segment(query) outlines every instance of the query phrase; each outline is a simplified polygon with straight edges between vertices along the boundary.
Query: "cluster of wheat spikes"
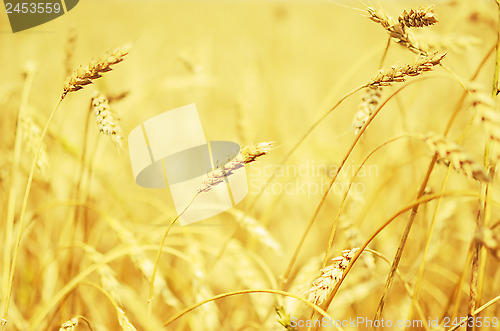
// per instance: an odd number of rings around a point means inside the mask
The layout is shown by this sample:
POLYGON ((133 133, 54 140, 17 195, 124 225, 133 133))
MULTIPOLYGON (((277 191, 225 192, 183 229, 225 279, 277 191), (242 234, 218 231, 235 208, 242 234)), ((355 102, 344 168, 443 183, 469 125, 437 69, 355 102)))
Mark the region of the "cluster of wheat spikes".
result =
MULTIPOLYGON (((376 76, 363 87, 366 93, 354 118, 353 125, 356 135, 362 134, 371 121, 385 104, 380 104, 382 87, 406 81, 407 77, 417 76, 433 69, 436 65, 441 65, 446 53, 431 51, 425 42, 418 40, 410 29, 431 26, 438 22, 433 6, 425 6, 414 9, 406 10, 396 20, 389 16, 382 9, 367 8, 370 19, 379 24, 386 30, 392 40, 417 54, 416 62, 405 65, 395 65, 389 68, 380 69, 376 76)), ((426 191, 430 174, 436 162, 441 163, 476 180, 487 188, 493 181, 494 167, 498 160, 499 154, 498 149, 500 121, 494 98, 486 93, 480 93, 473 89, 465 91, 473 94, 472 103, 478 123, 484 128, 487 144, 486 152, 489 157, 486 167, 468 154, 462 146, 449 140, 446 136, 455 116, 450 121, 443 135, 432 133, 417 136, 424 140, 433 153, 433 158, 429 166, 428 172, 416 198, 421 199, 426 191)), ((312 288, 307 291, 310 301, 326 310, 336 295, 340 285, 361 253, 380 231, 384 229, 394 218, 386 222, 361 248, 343 251, 342 255, 333 259, 333 263, 326 266, 326 258, 320 275, 312 284, 312 288)), ((490 229, 484 227, 485 217, 482 210, 477 219, 478 234, 471 247, 472 251, 471 280, 468 315, 470 319, 477 314, 478 298, 479 251, 482 246, 497 254, 498 241, 490 229)), ((397 252, 394 258, 384 291, 374 318, 376 320, 381 318, 386 299, 399 265, 408 236, 419 207, 419 202, 411 207, 411 213, 397 252)), ((407 288, 408 293, 413 298, 409 318, 416 309, 420 318, 424 318, 417 301, 422 273, 425 266, 425 258, 430 242, 430 236, 425 248, 416 287, 412 290, 407 288)), ((279 323, 289 329, 286 311, 277 310, 279 323)), ((336 226, 334 224, 326 256, 329 253, 336 226)), ((495 74, 495 88, 493 92, 496 96, 498 80, 495 74)), ((326 192, 316 212, 320 209, 328 192, 326 192)), ((348 157, 356 143, 357 139, 345 157, 348 157)), ((285 276, 287 277, 293 264, 290 265, 285 276)), ((310 222, 316 219, 317 212, 310 222)), ((483 208, 488 204, 485 200, 483 208)))
POLYGON ((424 72, 432 70, 434 66, 440 65, 446 54, 433 51, 422 41, 417 41, 410 28, 423 27, 430 26, 438 22, 434 12, 434 6, 428 6, 415 9, 406 10, 399 16, 397 21, 384 13, 383 11, 368 7, 367 11, 371 20, 382 25, 382 26, 388 33, 391 39, 397 43, 406 47, 411 51, 418 54, 418 56, 414 63, 405 65, 395 65, 389 68, 380 69, 376 75, 366 86, 366 95, 363 99, 360 105, 360 109, 355 115, 353 122, 354 133, 358 134, 361 129, 378 105, 382 91, 382 87, 391 85, 392 83, 405 82, 407 78, 417 76, 424 72))

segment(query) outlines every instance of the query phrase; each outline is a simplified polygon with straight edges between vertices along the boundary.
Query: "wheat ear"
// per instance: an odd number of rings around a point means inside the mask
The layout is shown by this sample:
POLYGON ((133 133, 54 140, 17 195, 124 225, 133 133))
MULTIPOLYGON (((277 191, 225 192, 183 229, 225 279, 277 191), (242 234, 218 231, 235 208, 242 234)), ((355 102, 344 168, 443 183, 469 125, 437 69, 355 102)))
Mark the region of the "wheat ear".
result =
POLYGON ((423 27, 432 25, 438 22, 434 12, 434 5, 425 6, 414 9, 408 10, 410 11, 404 10, 403 13, 399 16, 398 20, 400 24, 406 27, 412 28, 413 27, 423 27))
POLYGON ((96 117, 96 122, 100 132, 105 135, 109 136, 113 142, 117 147, 121 148, 122 146, 123 137, 121 128, 119 125, 119 121, 115 113, 110 107, 108 98, 101 93, 96 91, 92 97, 91 102, 91 108, 94 113, 96 117))
POLYGON ((317 305, 321 305, 328 297, 337 283, 342 277, 344 271, 347 267, 354 256, 358 248, 343 251, 341 256, 336 257, 332 259, 333 263, 321 270, 321 275, 312 284, 312 288, 308 291, 309 295, 308 300, 317 305))
POLYGON ((59 331, 74 331, 76 326, 78 326, 79 322, 79 318, 75 317, 63 323, 59 329, 59 331))
POLYGON ((352 125, 354 129, 354 134, 357 135, 362 127, 367 121, 380 102, 382 87, 374 85, 366 88, 366 94, 359 106, 359 110, 355 115, 352 125))
POLYGON ((91 84, 96 79, 100 78, 104 72, 112 70, 111 66, 121 62, 129 52, 130 46, 126 45, 113 51, 107 51, 104 55, 97 59, 93 59, 86 67, 81 66, 68 78, 64 84, 64 89, 60 99, 63 100, 67 93, 77 91, 81 89, 86 85, 91 84))
POLYGON ((411 51, 418 54, 428 54, 429 48, 424 42, 418 41, 412 32, 405 29, 405 25, 404 25, 387 15, 381 10, 368 7, 367 11, 371 20, 381 25, 395 42, 406 47, 411 51))
POLYGON ((446 55, 446 53, 440 54, 436 52, 431 54, 419 56, 413 64, 409 64, 402 66, 393 66, 389 68, 382 68, 366 86, 387 86, 393 83, 406 81, 407 77, 412 77, 420 75, 424 72, 431 71, 433 67, 440 64, 442 60, 446 55))
POLYGON ((448 166, 452 166, 455 170, 475 179, 482 182, 489 182, 490 178, 481 164, 473 160, 471 156, 464 151, 462 147, 453 142, 447 140, 444 136, 430 132, 429 134, 421 136, 432 151, 438 154, 438 162, 442 162, 448 166))
POLYGON ((231 175, 237 170, 245 166, 245 164, 253 162, 259 157, 267 154, 270 150, 273 144, 269 142, 263 142, 256 145, 251 144, 242 148, 240 152, 236 157, 236 158, 217 169, 208 174, 204 180, 202 186, 198 189, 198 193, 205 192, 209 191, 213 187, 223 182, 227 176, 231 175))

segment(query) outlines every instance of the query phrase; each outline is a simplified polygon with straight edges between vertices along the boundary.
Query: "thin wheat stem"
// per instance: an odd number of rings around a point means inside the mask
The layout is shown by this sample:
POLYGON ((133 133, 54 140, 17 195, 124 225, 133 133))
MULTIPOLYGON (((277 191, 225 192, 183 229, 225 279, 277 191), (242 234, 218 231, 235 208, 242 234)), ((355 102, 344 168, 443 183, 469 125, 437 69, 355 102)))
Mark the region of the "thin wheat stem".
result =
MULTIPOLYGON (((411 212, 397 251, 390 271, 386 283, 385 287, 376 312, 375 319, 380 318, 384 307, 388 292, 392 284, 395 270, 400 262, 403 250, 414 220, 418 211, 419 205, 417 204, 411 212)), ((416 199, 420 199, 424 193, 431 173, 437 160, 437 152, 433 157, 428 167, 426 174, 420 186, 416 199)), ((464 101, 468 91, 464 91, 455 108, 447 124, 443 134, 446 137, 464 101)), ((492 48, 479 65, 471 80, 475 79, 488 58, 493 52, 494 48, 492 48)))
POLYGON ((202 301, 196 304, 186 308, 173 316, 163 323, 165 327, 172 323, 183 316, 197 308, 207 303, 218 300, 220 299, 238 295, 258 293, 264 294, 264 293, 284 296, 294 298, 309 306, 322 316, 331 320, 333 320, 328 313, 316 305, 305 299, 301 297, 284 291, 272 289, 250 289, 246 290, 242 290, 220 294, 208 299, 202 301))
POLYGON ((178 214, 178 216, 173 219, 169 225, 161 241, 155 261, 152 276, 150 282, 149 288, 148 303, 150 303, 149 310, 153 306, 151 305, 153 297, 154 289, 154 285, 155 279, 159 264, 159 261, 161 257, 163 247, 168 234, 173 225, 187 210, 192 204, 196 198, 200 193, 200 191, 198 191, 187 205, 182 212, 178 214))
MULTIPOLYGON (((87 277, 99 269, 103 264, 107 264, 119 258, 122 258, 131 254, 131 248, 127 247, 113 250, 102 256, 101 264, 93 264, 85 268, 68 282, 57 292, 50 298, 50 300, 33 312, 30 322, 30 331, 39 330, 42 323, 54 307, 62 300, 87 277)), ((144 245, 136 247, 141 250, 158 251, 158 245, 144 245)), ((186 258, 177 251, 166 247, 165 251, 181 258, 186 258)))
POLYGON ((453 320, 453 318, 458 316, 460 308, 462 307, 462 298, 464 291, 462 290, 466 280, 469 268, 468 268, 472 259, 473 242, 471 242, 467 251, 467 255, 465 259, 465 263, 461 269, 460 277, 457 283, 454 287, 453 292, 446 306, 443 310, 441 317, 450 316, 453 320), (452 309, 451 313, 448 313, 453 304, 454 306, 452 309))
MULTIPOLYGON (((37 162, 38 157, 42 148, 45 136, 47 134, 48 128, 63 98, 60 98, 52 111, 42 132, 38 149, 37 153, 36 153, 32 163, 25 192, 19 221, 19 228, 11 264, 10 271, 9 280, 9 284, 7 292, 5 294, 4 309, 2 319, 7 320, 8 313, 13 287, 14 277, 16 266, 18 254, 21 242, 21 238, 23 233, 23 228, 25 220, 26 214, 27 205, 32 183, 33 177, 37 162)), ((0 330, 4 330, 5 324, 2 325, 0 330)))
MULTIPOLYGON (((90 123, 90 119, 93 114, 89 111, 86 117, 86 120, 84 126, 84 133, 82 151, 80 157, 79 168, 76 180, 76 185, 73 194, 75 200, 80 199, 79 195, 81 192, 81 188, 86 166, 85 159, 87 152, 87 148, 90 123)), ((71 229, 69 231, 70 233, 68 242, 72 242, 74 241, 81 214, 78 204, 73 207, 75 208, 71 208, 69 213, 68 220, 72 220, 66 226, 71 229)), ((68 273, 70 278, 72 277, 78 264, 74 257, 74 251, 70 250, 67 257, 68 265, 68 273)), ((74 303, 74 298, 71 298, 71 303, 74 303)))
POLYGON ((390 47, 391 43, 391 37, 388 37, 388 40, 382 56, 379 64, 379 68, 382 68, 390 47))
MULTIPOLYGON (((410 309, 408 315, 408 319, 411 319, 412 314, 413 310, 417 303, 424 271, 426 263, 427 256, 432 240, 434 232, 437 219, 438 211, 440 208, 443 199, 439 198, 436 203, 428 232, 426 241, 422 255, 421 261, 418 272, 414 287, 410 309)), ((451 167, 449 167, 444 178, 442 183, 440 192, 444 192, 446 188, 451 172, 451 167)), ((468 130, 464 130, 458 143, 461 144, 468 130)))
MULTIPOLYGON (((500 301, 500 295, 492 299, 478 308, 473 312, 472 316, 476 316, 477 315, 487 308, 496 303, 500 301)), ((466 321, 462 321, 453 327, 448 330, 449 331, 453 331, 463 326, 466 321)))
POLYGON ((337 214, 333 222, 328 245, 326 252, 325 250, 325 255, 323 263, 322 268, 325 268, 330 254, 339 220, 349 193, 353 183, 357 176, 371 156, 372 156, 379 150, 383 147, 388 145, 391 143, 408 136, 409 135, 403 135, 391 139, 381 144, 371 151, 359 165, 355 171, 352 178, 350 179, 349 184, 344 195, 341 200, 340 204, 338 208, 337 214))

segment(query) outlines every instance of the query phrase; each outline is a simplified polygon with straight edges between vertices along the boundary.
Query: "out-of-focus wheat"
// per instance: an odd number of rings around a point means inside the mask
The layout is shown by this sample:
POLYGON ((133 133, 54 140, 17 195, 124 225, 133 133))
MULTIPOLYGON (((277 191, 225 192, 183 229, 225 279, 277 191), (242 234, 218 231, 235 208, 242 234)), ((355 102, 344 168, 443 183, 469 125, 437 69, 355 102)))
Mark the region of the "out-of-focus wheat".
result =
POLYGON ((59 329, 59 331, 74 331, 76 326, 78 326, 79 322, 79 318, 75 317, 63 323, 59 329))
POLYGON ((49 160, 47 152, 47 147, 45 143, 41 141, 41 137, 42 131, 40 127, 35 123, 32 117, 28 114, 22 113, 20 117, 20 121, 22 128, 23 137, 25 142, 25 145, 30 152, 31 156, 34 157, 37 152, 41 142, 40 152, 37 159, 36 164, 41 173, 43 178, 46 179, 48 174, 49 164, 49 160))
POLYGON ((438 22, 434 12, 434 6, 433 5, 429 6, 425 6, 414 9, 408 10, 410 11, 404 10, 403 13, 399 16, 398 20, 400 24, 406 27, 423 27, 432 25, 438 22))
POLYGON ((68 34, 65 47, 65 57, 64 61, 65 73, 66 77, 70 76, 72 72, 74 64, 74 57, 76 46, 77 35, 77 31, 75 27, 71 27, 68 32, 68 34))
POLYGON ((478 90, 472 90, 472 106, 476 113, 476 119, 478 119, 479 124, 483 126, 486 135, 490 142, 489 149, 489 159, 492 164, 496 165, 500 159, 500 113, 495 110, 495 102, 489 93, 482 92, 478 90))
POLYGON ((482 182, 489 182, 490 178, 481 164, 473 160, 471 156, 464 151, 462 147, 453 142, 447 140, 444 136, 430 132, 429 134, 420 136, 427 142, 427 144, 432 151, 438 154, 439 158, 438 162, 442 162, 447 165, 451 165, 455 170, 475 179, 482 182))
POLYGON ((101 133, 110 137, 114 144, 119 148, 123 147, 122 146, 123 137, 121 128, 118 123, 118 119, 116 115, 109 105, 109 100, 103 94, 99 92, 95 92, 91 100, 91 107, 96 117, 96 122, 98 126, 101 133))
POLYGON ((361 103, 360 103, 358 112, 355 115, 352 125, 354 129, 354 134, 357 135, 370 116, 379 104, 381 95, 382 88, 375 85, 365 89, 366 94, 363 98, 361 103))

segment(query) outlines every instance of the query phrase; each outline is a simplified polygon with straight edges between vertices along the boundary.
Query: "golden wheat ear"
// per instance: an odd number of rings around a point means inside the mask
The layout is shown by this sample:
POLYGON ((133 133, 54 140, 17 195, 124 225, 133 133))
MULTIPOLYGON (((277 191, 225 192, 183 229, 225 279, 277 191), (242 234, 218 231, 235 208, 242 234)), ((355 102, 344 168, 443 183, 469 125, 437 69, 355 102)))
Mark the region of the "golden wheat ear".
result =
POLYGON ((432 25, 438 22, 437 18, 434 12, 434 5, 425 6, 414 9, 408 10, 410 11, 404 10, 403 13, 399 16, 398 20, 400 24, 410 28, 415 27, 424 27, 432 25))
POLYGON ((358 248, 343 251, 341 256, 336 257, 332 259, 333 263, 321 270, 321 274, 312 284, 312 288, 308 291, 309 295, 308 300, 317 305, 321 305, 328 297, 337 283, 342 277, 343 273, 356 253, 358 248))
POLYGON ((112 65, 122 62, 124 58, 129 52, 130 44, 124 46, 113 51, 109 51, 96 60, 94 59, 85 67, 81 66, 69 76, 64 85, 64 89, 61 96, 61 100, 70 92, 74 92, 80 90, 86 85, 93 83, 94 80, 100 78, 104 72, 111 71, 112 69, 112 65))
POLYGON ((432 70, 434 66, 439 65, 447 53, 441 54, 436 52, 431 54, 424 55, 420 55, 413 64, 409 64, 402 66, 393 66, 389 68, 382 68, 367 85, 367 87, 374 86, 387 86, 397 82, 404 82, 409 77, 413 77, 432 70))
POLYGON ((253 162, 259 157, 267 154, 271 149, 273 144, 270 142, 263 142, 256 145, 252 144, 243 147, 240 152, 235 159, 231 161, 224 165, 223 169, 217 169, 209 173, 204 180, 202 186, 198 189, 198 193, 204 192, 208 192, 213 187, 223 182, 225 178, 233 173, 238 169, 242 168, 245 164, 253 162))
POLYGON ((352 124, 354 130, 354 134, 357 135, 363 126, 368 120, 379 104, 381 96, 382 91, 382 87, 378 86, 371 86, 365 89, 366 95, 362 99, 361 103, 360 103, 358 112, 355 115, 352 124))
POLYGON ((122 148, 122 144, 123 140, 122 130, 119 124, 119 121, 115 113, 111 108, 109 104, 109 99, 105 95, 101 93, 96 91, 93 95, 91 101, 91 109, 96 117, 96 123, 98 127, 100 132, 104 135, 109 136, 113 142, 118 148, 122 148))

